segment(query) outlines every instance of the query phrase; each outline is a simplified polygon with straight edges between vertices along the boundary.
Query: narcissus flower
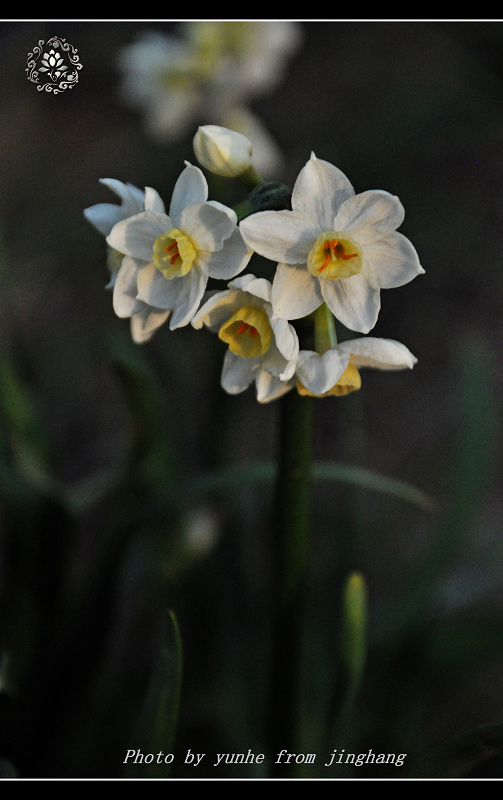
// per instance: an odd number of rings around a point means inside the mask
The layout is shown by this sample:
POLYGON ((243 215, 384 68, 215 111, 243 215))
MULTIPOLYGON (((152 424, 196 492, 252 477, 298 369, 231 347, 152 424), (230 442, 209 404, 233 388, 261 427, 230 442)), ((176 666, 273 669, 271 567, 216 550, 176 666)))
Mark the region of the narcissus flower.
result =
MULTIPOLYGON (((121 200, 120 205, 116 203, 102 203, 96 204, 84 210, 84 216, 104 237, 108 236, 115 224, 148 208, 154 209, 155 205, 160 199, 154 189, 147 189, 147 204, 145 205, 146 193, 129 183, 125 184, 115 179, 100 179, 100 183, 109 187, 121 200)), ((112 288, 124 255, 108 246, 107 263, 111 276, 110 281, 106 288, 112 288)))
POLYGON ((375 326, 380 308, 380 290, 402 286, 424 272, 412 243, 397 230, 404 218, 404 209, 398 198, 384 191, 374 190, 356 194, 345 174, 328 162, 317 159, 314 153, 300 173, 294 186, 291 200, 292 210, 266 211, 254 214, 240 222, 240 229, 247 244, 261 255, 279 263, 273 283, 272 300, 274 318, 297 319, 308 315, 325 302, 337 318, 349 329, 367 334, 375 326))
POLYGON ((274 320, 272 316, 271 297, 271 285, 268 280, 248 274, 229 282, 229 289, 211 294, 191 321, 196 330, 204 326, 218 334, 219 338, 228 345, 222 370, 221 385, 230 395, 243 392, 255 381, 258 402, 266 402, 272 395, 278 397, 291 388, 289 381, 294 376, 299 347, 296 331, 286 320, 274 320))
POLYGON ((114 288, 114 308, 118 316, 127 317, 137 313, 139 303, 163 312, 172 312, 169 328, 174 329, 189 324, 199 305, 209 277, 225 280, 235 277, 246 267, 252 252, 245 244, 240 233, 235 212, 221 203, 208 200, 208 186, 202 170, 186 162, 186 166, 175 184, 168 215, 160 204, 154 210, 149 209, 117 223, 106 238, 110 246, 127 256, 118 273, 114 288))
MULTIPOLYGON (((137 299, 134 280, 130 280, 132 275, 136 276, 136 265, 132 265, 124 253, 112 247, 107 242, 107 264, 111 278, 105 289, 114 289, 114 307, 116 303, 115 297, 122 298, 122 302, 118 301, 119 316, 130 317, 130 328, 133 341, 140 344, 150 340, 156 329, 166 321, 171 312, 167 310, 155 308, 137 299), (120 288, 115 292, 115 285, 118 273, 123 265, 120 288)), ((97 204, 84 210, 85 217, 103 236, 107 237, 116 223, 145 210, 164 211, 164 204, 157 191, 149 187, 143 191, 132 185, 113 179, 101 179, 101 183, 105 184, 122 200, 121 204, 103 203, 97 204)))
POLYGON ((295 379, 291 383, 290 388, 296 385, 300 394, 320 397, 345 395, 360 388, 361 382, 360 369, 367 367, 390 371, 395 370, 411 369, 417 361, 416 357, 402 344, 394 340, 371 337, 364 337, 345 341, 321 354, 306 350, 300 351, 296 367, 295 379))

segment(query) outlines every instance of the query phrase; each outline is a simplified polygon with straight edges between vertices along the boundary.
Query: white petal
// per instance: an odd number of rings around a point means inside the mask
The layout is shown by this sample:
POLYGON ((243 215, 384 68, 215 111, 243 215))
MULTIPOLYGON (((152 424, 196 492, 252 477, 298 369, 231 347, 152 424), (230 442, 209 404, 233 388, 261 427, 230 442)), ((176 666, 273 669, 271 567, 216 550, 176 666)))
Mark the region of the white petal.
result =
POLYGON ((146 187, 145 190, 144 207, 146 211, 151 211, 160 213, 165 214, 165 207, 164 203, 162 199, 156 190, 150 187, 146 187))
POLYGON ((125 198, 125 203, 129 204, 130 203, 135 205, 138 209, 138 213, 144 209, 144 202, 145 192, 144 192, 132 184, 128 182, 127 187, 130 193, 130 199, 125 198))
POLYGON ((124 218, 122 207, 116 204, 104 203, 94 205, 84 210, 84 216, 97 230, 105 236, 108 236, 115 224, 124 218))
POLYGON ((233 209, 226 205, 218 201, 211 200, 206 202, 207 204, 224 212, 233 223, 235 225, 237 225, 237 217, 236 213, 233 209))
POLYGON ((307 390, 317 395, 322 394, 332 388, 337 382, 346 369, 349 363, 349 353, 342 352, 339 347, 326 351, 322 356, 312 351, 301 351, 297 364, 296 373, 299 380, 307 390))
POLYGON ((141 344, 150 340, 153 334, 168 318, 171 312, 168 310, 161 310, 147 306, 131 317, 130 328, 133 341, 137 344, 141 344))
POLYGON ((248 248, 244 241, 238 228, 236 228, 228 239, 224 241, 223 249, 215 253, 204 251, 198 251, 198 263, 205 268, 207 274, 211 277, 222 280, 228 280, 233 278, 244 270, 251 258, 253 251, 248 248))
POLYGON ((223 389, 230 394, 237 394, 246 390, 254 380, 257 371, 260 367, 260 358, 244 358, 233 353, 228 348, 225 354, 221 378, 221 384, 223 389))
POLYGON ((271 302, 271 284, 266 278, 257 278, 254 274, 248 273, 232 280, 229 284, 230 287, 233 287, 249 293, 269 303, 271 302))
POLYGON ((144 210, 144 192, 139 189, 130 183, 125 184, 116 179, 100 179, 100 183, 104 184, 114 192, 117 196, 121 198, 121 220, 132 216, 144 210))
POLYGON ((291 361, 297 357, 299 350, 299 343, 298 336, 294 328, 284 319, 271 319, 271 325, 273 329, 277 348, 287 361, 291 361))
POLYGON ((357 368, 366 367, 372 367, 383 370, 399 370, 413 367, 418 359, 410 352, 406 346, 394 340, 371 337, 366 337, 345 341, 338 346, 339 350, 351 356, 351 361, 357 368))
POLYGON ((111 273, 109 282, 105 285, 105 289, 109 290, 113 289, 113 288, 115 284, 118 271, 119 270, 116 270, 111 273))
POLYGON ((149 305, 161 309, 167 309, 171 310, 176 306, 177 302, 178 293, 182 284, 183 278, 176 278, 169 280, 157 269, 152 261, 144 267, 138 274, 137 284, 138 290, 138 298, 149 305))
POLYGON ((180 228, 180 217, 183 210, 187 205, 200 204, 206 202, 208 195, 208 188, 206 180, 201 170, 197 167, 185 162, 187 165, 179 177, 175 185, 173 192, 169 211, 169 215, 173 221, 173 227, 180 228))
POLYGON ((334 218, 341 204, 354 194, 354 190, 348 179, 337 167, 326 161, 317 159, 312 153, 311 158, 300 172, 293 189, 292 196, 292 209, 309 214, 318 224, 320 231, 331 230, 334 218))
POLYGON ((364 261, 371 265, 381 288, 385 289, 394 288, 404 285, 414 279, 417 275, 424 274, 424 270, 420 264, 416 250, 408 239, 399 232, 394 231, 386 234, 368 244, 364 244, 364 261))
POLYGON ((100 179, 100 183, 109 187, 122 201, 121 205, 107 203, 97 204, 85 210, 84 215, 103 235, 107 236, 111 231, 114 225, 121 220, 141 212, 144 207, 144 193, 131 184, 124 184, 120 181, 115 179, 100 179))
POLYGON ((114 248, 120 252, 147 261, 152 260, 154 242, 158 236, 162 235, 173 227, 170 218, 164 214, 147 211, 141 213, 117 223, 107 238, 107 242, 114 248))
POLYGON ((203 304, 191 321, 194 328, 199 329, 204 325, 208 327, 212 332, 217 332, 223 323, 229 319, 240 308, 246 303, 246 296, 240 291, 231 288, 220 292, 213 293, 203 304))
POLYGON ((181 327, 189 323, 195 315, 205 290, 207 281, 207 276, 202 272, 197 269, 192 268, 189 273, 182 277, 177 298, 177 303, 170 321, 170 329, 181 327))
POLYGON ((137 278, 140 266, 133 258, 125 257, 118 272, 113 287, 113 305, 115 313, 122 318, 127 318, 142 308, 143 304, 137 298, 137 278))
POLYGON ((344 231, 352 234, 356 241, 360 241, 357 230, 368 226, 389 231, 395 230, 402 224, 405 212, 399 198, 387 192, 379 190, 371 190, 351 197, 342 204, 333 222, 333 229, 337 231, 344 231))
POLYGON ((269 374, 265 369, 261 369, 256 378, 256 389, 258 402, 265 403, 278 399, 294 387, 296 383, 296 379, 285 381, 269 374))
POLYGON ((111 178, 106 179, 100 179, 99 182, 105 185, 127 204, 137 203, 137 214, 143 209, 143 192, 135 187, 131 184, 125 184, 119 180, 111 178))
POLYGON ((262 357, 262 367, 272 375, 282 380, 286 380, 292 377, 295 372, 296 360, 288 361, 284 357, 279 350, 274 340, 267 351, 262 357))
POLYGON ((241 221, 239 226, 244 239, 248 246, 261 255, 271 260, 291 264, 306 262, 310 250, 317 238, 321 230, 309 215, 300 211, 284 211, 266 211, 253 214, 241 221))
POLYGON ((275 318, 296 319, 306 316, 320 306, 323 301, 319 280, 310 273, 306 266, 300 265, 288 265, 279 263, 277 268, 272 286, 272 294, 271 301, 275 318))
POLYGON ((322 294, 325 301, 333 313, 347 328, 363 333, 368 333, 374 326, 377 320, 380 308, 380 290, 375 281, 369 279, 369 275, 362 271, 358 274, 350 277, 333 280, 327 279, 319 279, 322 294))
POLYGON ((204 203, 190 205, 183 210, 180 216, 180 229, 191 238, 197 250, 203 250, 212 252, 221 250, 224 244, 224 240, 228 239, 236 227, 235 212, 230 215, 226 212, 233 210, 210 203, 204 203))

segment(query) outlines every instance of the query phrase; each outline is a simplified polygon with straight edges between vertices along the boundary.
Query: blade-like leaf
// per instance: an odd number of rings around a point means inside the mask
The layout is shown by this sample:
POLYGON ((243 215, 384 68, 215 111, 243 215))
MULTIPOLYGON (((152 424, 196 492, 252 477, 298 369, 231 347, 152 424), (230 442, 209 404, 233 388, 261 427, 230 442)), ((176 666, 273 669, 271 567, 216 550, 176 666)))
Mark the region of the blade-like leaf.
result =
POLYGON ((178 721, 182 673, 182 645, 180 632, 175 613, 170 610, 167 615, 165 634, 146 694, 134 740, 143 754, 152 753, 156 755, 162 751, 164 757, 168 756, 168 763, 163 757, 157 764, 157 757, 149 764, 131 761, 126 767, 126 777, 153 778, 168 777, 171 770, 169 755, 172 751, 178 721))
MULTIPOLYGON (((435 500, 418 488, 406 482, 379 474, 369 470, 335 462, 315 462, 313 466, 313 481, 345 483, 362 488, 383 493, 412 504, 426 511, 435 511, 437 507, 435 500)), ((276 476, 276 466, 271 463, 258 463, 242 466, 236 466, 209 473, 185 485, 190 493, 206 493, 213 490, 227 490, 243 485, 253 483, 272 483, 276 476)))

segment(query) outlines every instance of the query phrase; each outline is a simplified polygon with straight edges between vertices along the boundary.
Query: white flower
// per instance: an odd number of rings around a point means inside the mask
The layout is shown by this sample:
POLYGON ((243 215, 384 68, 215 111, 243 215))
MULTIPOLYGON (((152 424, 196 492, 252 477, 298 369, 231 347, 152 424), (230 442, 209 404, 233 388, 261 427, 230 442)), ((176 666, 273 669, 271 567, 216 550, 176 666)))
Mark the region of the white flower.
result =
POLYGON ((299 353, 295 377, 299 393, 318 396, 344 395, 360 388, 361 384, 359 369, 369 367, 389 371, 402 370, 408 368, 412 369, 417 360, 405 345, 393 340, 373 337, 364 337, 345 341, 330 349, 321 355, 313 351, 304 350, 299 353))
MULTIPOLYGON (((120 295, 122 299, 119 316, 130 317, 130 330, 134 342, 140 344, 150 340, 156 329, 168 319, 171 310, 159 309, 142 302, 136 298, 136 284, 131 279, 132 274, 136 277, 136 264, 131 265, 131 260, 122 252, 114 248, 107 243, 107 264, 111 277, 106 289, 114 289, 119 272, 122 266, 120 295)), ((122 200, 121 204, 103 203, 97 204, 84 210, 84 217, 106 238, 118 222, 144 211, 164 212, 164 204, 157 191, 149 186, 143 191, 129 183, 125 184, 115 179, 101 179, 100 182, 108 186, 122 200)))
POLYGON ((122 263, 114 287, 114 308, 118 316, 127 317, 138 312, 138 302, 162 312, 172 311, 169 328, 174 329, 188 324, 194 315, 202 298, 209 277, 225 280, 235 277, 245 268, 252 254, 243 241, 237 223, 237 217, 233 210, 215 201, 207 201, 208 189, 206 179, 200 169, 186 162, 186 166, 175 184, 168 215, 161 207, 149 209, 117 223, 106 239, 110 246, 127 256, 122 263))
POLYGON ((197 330, 204 325, 219 336, 228 346, 224 359, 221 381, 222 388, 230 394, 242 393, 255 381, 258 402, 265 402, 271 394, 279 396, 291 388, 289 382, 294 374, 299 350, 298 338, 295 329, 285 320, 272 319, 271 294, 270 281, 247 274, 230 282, 228 290, 212 293, 192 320, 192 324, 197 330))
POLYGON ((384 191, 376 190, 356 194, 345 174, 328 162, 317 159, 314 152, 296 180, 292 195, 292 210, 258 212, 243 220, 240 227, 244 239, 257 253, 279 263, 273 283, 272 302, 275 318, 295 319, 306 316, 325 302, 337 318, 350 329, 366 334, 375 326, 380 308, 380 290, 402 286, 424 272, 411 242, 396 230, 404 219, 404 210, 398 198, 384 191))
POLYGON ((193 140, 194 151, 200 164, 215 174, 226 177, 237 177, 250 168, 252 161, 252 145, 248 138, 238 132, 216 125, 205 125, 198 128, 193 140))
POLYGON ((346 341, 328 350, 321 355, 315 351, 301 350, 296 361, 295 374, 286 382, 271 381, 264 388, 261 402, 271 402, 295 387, 300 395, 320 397, 343 396, 361 388, 361 377, 359 371, 362 367, 369 367, 387 371, 411 369, 418 360, 403 344, 393 340, 370 337, 365 337, 346 341))
MULTIPOLYGON (((121 204, 111 203, 102 203, 96 204, 84 210, 84 216, 104 237, 108 236, 115 224, 120 221, 147 209, 156 210, 165 209, 161 199, 156 191, 150 188, 144 192, 136 187, 129 183, 125 184, 115 179, 100 179, 100 182, 109 187, 121 200, 121 204)), ((112 277, 106 287, 112 289, 124 255, 108 246, 107 263, 112 277)))

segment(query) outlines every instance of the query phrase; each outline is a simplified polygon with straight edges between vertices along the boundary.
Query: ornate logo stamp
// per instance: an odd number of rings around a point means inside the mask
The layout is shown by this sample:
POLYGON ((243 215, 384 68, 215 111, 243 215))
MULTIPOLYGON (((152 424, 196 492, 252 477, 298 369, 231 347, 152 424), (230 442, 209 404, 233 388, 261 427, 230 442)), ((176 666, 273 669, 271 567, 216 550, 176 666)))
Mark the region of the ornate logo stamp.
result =
POLYGON ((78 81, 78 73, 83 67, 79 60, 77 49, 61 38, 54 36, 45 43, 42 39, 28 55, 26 72, 30 81, 37 84, 37 91, 44 91, 56 94, 72 88, 78 81))

